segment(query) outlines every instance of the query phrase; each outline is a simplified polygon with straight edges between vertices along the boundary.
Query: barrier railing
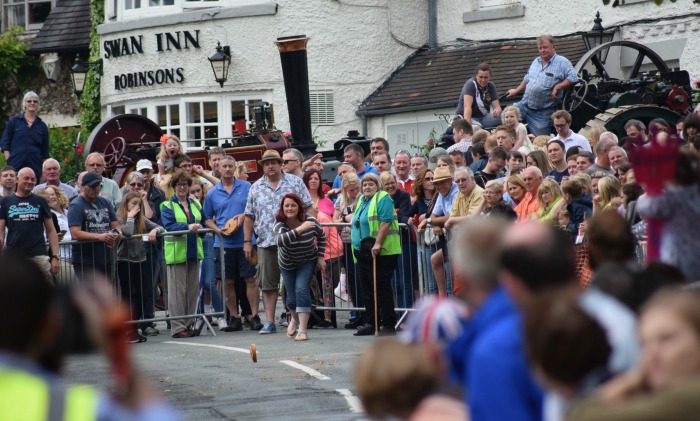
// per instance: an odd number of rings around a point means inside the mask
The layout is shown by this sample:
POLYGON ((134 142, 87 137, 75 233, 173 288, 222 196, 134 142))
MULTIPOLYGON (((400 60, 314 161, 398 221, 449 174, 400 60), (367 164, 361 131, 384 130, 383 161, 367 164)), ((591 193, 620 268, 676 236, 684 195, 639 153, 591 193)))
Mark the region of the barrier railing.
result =
MULTIPOLYGON (((226 317, 226 298, 225 283, 220 283, 221 292, 214 281, 214 262, 213 235, 220 235, 209 229, 201 229, 195 234, 189 231, 168 232, 159 234, 155 243, 148 242, 147 234, 124 237, 111 248, 98 241, 63 241, 59 243, 61 262, 61 269, 54 279, 56 285, 68 285, 86 281, 97 271, 106 275, 113 283, 116 293, 130 306, 133 319, 129 323, 138 325, 143 331, 154 323, 165 321, 172 322, 173 330, 189 328, 198 318, 216 337, 216 333, 207 317, 226 317), (173 241, 187 254, 188 249, 187 234, 203 237, 204 259, 176 264, 167 264, 163 251, 164 240, 173 241), (203 298, 207 293, 215 305, 213 312, 204 312, 203 298), (140 249, 139 242, 143 243, 143 255, 130 254, 123 248, 131 246, 140 249), (156 316, 157 307, 166 312, 164 316, 156 316), (190 323, 181 322, 190 319, 190 323)), ((220 273, 224 273, 224 248, 219 248, 220 273)))

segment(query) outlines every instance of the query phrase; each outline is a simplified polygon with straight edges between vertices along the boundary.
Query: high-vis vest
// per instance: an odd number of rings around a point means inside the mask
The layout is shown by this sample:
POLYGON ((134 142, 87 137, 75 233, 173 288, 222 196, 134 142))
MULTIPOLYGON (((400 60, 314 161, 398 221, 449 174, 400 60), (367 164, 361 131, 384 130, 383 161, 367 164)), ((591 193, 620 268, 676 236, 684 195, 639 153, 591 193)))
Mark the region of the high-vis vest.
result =
MULTIPOLYGON (((402 252, 400 241, 399 228, 396 214, 391 223, 385 239, 383 240, 380 252, 380 256, 401 254, 402 252)), ((371 200, 368 206, 367 217, 368 215, 368 223, 370 230, 370 236, 376 238, 378 235, 381 222, 377 212, 377 204, 383 197, 388 196, 388 193, 384 191, 378 191, 371 200)))
MULTIPOLYGON (((164 252, 166 264, 174 264, 185 263, 187 256, 187 239, 190 234, 170 235, 166 234, 164 238, 164 252)), ((172 200, 163 202, 161 206, 172 209, 177 223, 181 223, 188 224, 188 220, 186 215, 181 206, 174 206, 172 200)), ((197 202, 191 202, 190 210, 195 221, 201 221, 201 208, 197 202)), ((203 260, 204 256, 202 239, 197 235, 197 260, 203 260)))
POLYGON ((63 421, 91 421, 97 419, 98 393, 89 386, 68 386, 61 384, 50 385, 45 379, 19 370, 0 368, 0 421, 63 421))

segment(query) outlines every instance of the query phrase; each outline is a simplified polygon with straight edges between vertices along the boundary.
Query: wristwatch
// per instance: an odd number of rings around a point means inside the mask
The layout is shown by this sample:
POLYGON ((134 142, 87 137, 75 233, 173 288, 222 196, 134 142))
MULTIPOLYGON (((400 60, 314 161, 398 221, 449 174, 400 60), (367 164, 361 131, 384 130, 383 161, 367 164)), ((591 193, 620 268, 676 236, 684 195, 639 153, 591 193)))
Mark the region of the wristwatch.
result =
POLYGON ((58 260, 60 260, 60 259, 59 255, 55 254, 53 255, 51 255, 50 260, 53 260, 54 258, 58 260))
POLYGON ((427 218, 425 219, 427 222, 427 224, 431 224, 431 218, 427 218))

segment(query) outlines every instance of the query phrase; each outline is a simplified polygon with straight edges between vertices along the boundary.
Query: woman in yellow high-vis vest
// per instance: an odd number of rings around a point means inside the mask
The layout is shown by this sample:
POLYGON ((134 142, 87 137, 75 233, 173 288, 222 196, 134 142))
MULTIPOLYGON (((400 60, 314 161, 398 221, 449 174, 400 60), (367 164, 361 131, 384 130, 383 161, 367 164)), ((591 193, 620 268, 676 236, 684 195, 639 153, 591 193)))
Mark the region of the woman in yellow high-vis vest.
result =
MULTIPOLYGON (((201 205, 198 201, 189 197, 189 190, 192 183, 192 177, 184 171, 175 174, 169 182, 176 192, 170 199, 161 204, 161 217, 164 228, 169 232, 189 230, 192 234, 172 236, 165 236, 164 241, 164 250, 167 272, 168 292, 168 309, 170 316, 183 316, 195 313, 198 296, 199 272, 199 263, 203 258, 203 250, 202 239, 195 233, 204 226, 204 218, 201 205)), ((171 320, 172 338, 186 338, 194 336, 194 332, 189 330, 185 320, 171 320)))
POLYGON ((394 300, 390 281, 392 274, 396 268, 401 249, 398 224, 393 201, 386 191, 381 191, 382 187, 379 177, 372 174, 365 174, 361 181, 362 195, 356 205, 352 223, 352 233, 353 250, 358 266, 358 272, 362 288, 365 307, 365 322, 353 335, 358 336, 372 335, 375 331, 375 317, 380 317, 383 332, 390 334, 395 332, 395 326, 396 318, 394 308, 394 300), (375 314, 374 295, 373 261, 376 257, 377 308, 380 315, 375 314))

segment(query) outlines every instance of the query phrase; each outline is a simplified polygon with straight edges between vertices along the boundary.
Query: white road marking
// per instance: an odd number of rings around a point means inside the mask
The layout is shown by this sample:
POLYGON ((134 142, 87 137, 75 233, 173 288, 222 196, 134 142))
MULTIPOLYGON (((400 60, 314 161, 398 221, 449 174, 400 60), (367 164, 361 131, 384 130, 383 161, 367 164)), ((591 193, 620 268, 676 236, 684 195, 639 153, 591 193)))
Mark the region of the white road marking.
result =
POLYGON ((187 342, 165 341, 164 343, 189 346, 205 347, 214 348, 233 351, 239 352, 247 354, 250 354, 250 350, 241 348, 232 347, 217 345, 197 343, 187 342))
POLYGON ((363 413, 364 411, 361 403, 358 397, 354 396, 349 389, 335 389, 339 394, 345 398, 351 411, 357 413, 363 413))
POLYGON ((280 360, 279 362, 300 370, 319 380, 330 380, 330 377, 326 376, 322 374, 318 371, 300 364, 296 362, 287 360, 280 360))

